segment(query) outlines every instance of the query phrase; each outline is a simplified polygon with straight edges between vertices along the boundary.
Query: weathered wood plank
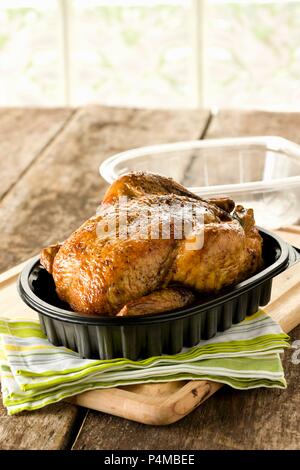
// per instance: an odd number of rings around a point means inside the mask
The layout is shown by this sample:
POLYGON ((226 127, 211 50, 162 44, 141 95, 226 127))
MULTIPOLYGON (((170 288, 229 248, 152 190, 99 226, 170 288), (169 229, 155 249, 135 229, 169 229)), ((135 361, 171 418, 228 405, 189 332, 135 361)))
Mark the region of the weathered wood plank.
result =
MULTIPOLYGON (((75 111, 70 109, 52 109, 48 110, 36 109, 0 109, 0 172, 1 178, 0 199, 9 192, 26 171, 37 159, 56 136, 75 111)), ((70 433, 82 412, 74 406, 62 404, 52 406, 40 412, 37 419, 35 413, 27 413, 20 416, 8 417, 1 403, 0 408, 0 449, 50 449, 65 448, 72 437, 70 433)), ((10 262, 5 257, 5 253, 1 252, 1 261, 10 262)))
POLYGON ((53 450, 69 448, 71 443, 74 438, 73 434, 81 423, 84 415, 84 411, 79 409, 75 406, 64 403, 60 403, 46 407, 41 410, 33 412, 23 412, 21 415, 9 416, 1 405, 0 410, 0 450, 53 450))
POLYGON ((42 247, 52 242, 63 239, 96 210, 106 186, 98 171, 99 164, 106 158, 115 152, 142 145, 187 139, 198 138, 205 127, 209 113, 205 111, 164 111, 109 108, 97 106, 85 108, 78 112, 51 145, 15 186, 13 191, 5 197, 0 205, 0 240, 1 246, 0 271, 3 271, 34 254, 42 247))
POLYGON ((206 138, 234 137, 239 136, 250 136, 269 135, 280 136, 294 141, 300 144, 300 136, 299 132, 300 122, 300 113, 276 112, 245 110, 222 110, 213 118, 206 134, 206 138))
POLYGON ((66 122, 72 115, 74 111, 70 109, 63 108, 43 110, 44 109, 2 108, 0 111, 0 173, 1 177, 0 196, 0 200, 16 182, 29 165, 33 163, 36 158, 49 142, 60 130, 66 122))
MULTIPOLYGON (((83 221, 94 212, 106 187, 98 172, 99 164, 108 156, 116 152, 141 145, 196 138, 200 137, 208 120, 209 113, 205 111, 164 111, 109 108, 96 106, 83 109, 77 112, 61 132, 45 150, 5 197, 0 204, 0 239, 2 246, 0 257, 0 271, 4 270, 34 254, 44 245, 65 237, 83 221)), ((2 407, 0 414, 0 448, 63 448, 69 445, 74 424, 79 422, 82 411, 71 405, 65 403, 55 405, 33 413, 27 413, 12 418, 7 416, 2 407)))
MULTIPOLYGON (((75 449, 150 449, 154 450, 167 449, 180 450, 213 449, 300 449, 299 428, 299 402, 300 398, 299 377, 299 365, 292 364, 291 357, 293 349, 285 353, 284 363, 289 389, 283 390, 258 389, 249 391, 239 391, 224 387, 192 413, 182 420, 167 427, 149 426, 143 425, 93 411, 89 412, 82 429, 73 447, 75 449)), ((300 338, 300 326, 292 332, 292 340, 300 338)))

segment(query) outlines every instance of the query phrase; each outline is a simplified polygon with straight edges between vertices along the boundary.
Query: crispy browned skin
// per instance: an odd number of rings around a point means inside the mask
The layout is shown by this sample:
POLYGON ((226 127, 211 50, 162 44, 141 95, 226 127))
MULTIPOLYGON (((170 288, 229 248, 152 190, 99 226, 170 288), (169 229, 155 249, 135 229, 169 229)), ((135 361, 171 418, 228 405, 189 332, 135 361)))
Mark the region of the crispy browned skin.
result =
POLYGON ((48 246, 49 247, 43 249, 41 253, 41 257, 40 258, 41 262, 47 271, 51 274, 53 269, 53 264, 55 257, 59 250, 61 246, 62 245, 58 243, 48 246))
POLYGON ((207 201, 216 205, 220 208, 229 213, 230 213, 234 210, 235 206, 235 202, 230 198, 225 196, 221 196, 217 197, 212 197, 208 199, 207 200, 207 201))
POLYGON ((194 299, 193 293, 189 290, 184 288, 171 287, 156 291, 132 301, 128 302, 120 311, 116 316, 131 316, 155 314, 169 311, 183 307, 192 303, 194 299))
POLYGON ((223 210, 224 205, 233 203, 233 207, 235 205, 231 198, 225 197, 213 198, 213 202, 203 199, 197 195, 189 191, 183 186, 172 179, 161 176, 156 174, 139 172, 132 172, 121 177, 110 186, 104 196, 102 203, 105 204, 113 204, 119 197, 124 196, 131 198, 138 199, 147 195, 173 195, 190 198, 198 201, 202 203, 202 206, 206 208, 216 216, 219 216, 223 220, 231 220, 226 210, 223 210))
MULTIPOLYGON (((87 221, 66 240, 62 245, 44 249, 41 255, 41 261, 47 270, 53 274, 57 292, 60 298, 68 303, 76 311, 104 315, 129 314, 136 315, 138 310, 143 314, 174 309, 182 306, 183 296, 173 292, 166 293, 165 288, 175 283, 187 289, 194 289, 203 293, 212 293, 242 280, 258 270, 262 263, 262 240, 254 224, 253 211, 238 206, 231 216, 230 213, 235 205, 232 199, 223 197, 205 200, 193 194, 171 179, 148 173, 133 173, 123 176, 110 186, 104 197, 98 214, 87 221), (184 206, 192 203, 203 214, 204 224, 204 245, 201 249, 189 250, 185 239, 177 239, 174 235, 174 224, 171 220, 171 230, 169 239, 153 239, 147 214, 151 209, 153 217, 162 217, 156 212, 157 203, 171 205, 175 203, 184 206), (126 206, 128 214, 129 227, 134 233, 141 226, 144 232, 144 239, 121 239, 110 236, 110 232, 99 232, 99 223, 103 222, 109 226, 113 216, 112 208, 118 211, 118 200, 119 196, 128 196, 126 206)), ((195 235, 199 234, 203 228, 191 215, 195 235)))

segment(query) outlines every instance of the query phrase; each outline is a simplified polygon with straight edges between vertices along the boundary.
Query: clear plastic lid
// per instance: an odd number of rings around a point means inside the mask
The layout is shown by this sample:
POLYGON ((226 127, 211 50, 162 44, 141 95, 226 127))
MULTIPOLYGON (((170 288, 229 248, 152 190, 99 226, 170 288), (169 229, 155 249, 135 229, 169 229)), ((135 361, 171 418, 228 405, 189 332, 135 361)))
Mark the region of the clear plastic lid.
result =
POLYGON ((297 223, 300 217, 300 147, 294 143, 279 137, 264 136, 260 137, 250 137, 203 140, 182 142, 137 148, 117 154, 104 161, 100 167, 100 173, 107 182, 111 183, 121 175, 131 171, 148 171, 172 177, 195 193, 202 196, 207 197, 218 195, 230 195, 236 202, 248 207, 253 207, 257 223, 268 228, 276 228, 286 225, 297 223))

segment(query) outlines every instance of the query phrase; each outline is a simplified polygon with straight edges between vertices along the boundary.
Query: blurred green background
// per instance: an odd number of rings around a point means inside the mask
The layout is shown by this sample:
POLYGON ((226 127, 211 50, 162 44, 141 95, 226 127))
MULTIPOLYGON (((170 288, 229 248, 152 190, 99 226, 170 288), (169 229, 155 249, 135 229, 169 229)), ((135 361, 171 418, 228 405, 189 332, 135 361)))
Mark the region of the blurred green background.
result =
POLYGON ((300 100, 300 1, 253 1, 249 0, 231 1, 200 1, 202 14, 195 18, 195 0, 145 1, 48 0, 38 1, 0 1, 0 105, 32 105, 37 106, 78 105, 96 102, 106 104, 151 107, 193 107, 199 105, 223 107, 262 107, 298 109, 300 100), (201 32, 196 39, 192 29, 196 25, 201 32), (196 64, 199 57, 202 66, 197 68, 196 64), (199 103, 199 94, 204 97, 199 103))

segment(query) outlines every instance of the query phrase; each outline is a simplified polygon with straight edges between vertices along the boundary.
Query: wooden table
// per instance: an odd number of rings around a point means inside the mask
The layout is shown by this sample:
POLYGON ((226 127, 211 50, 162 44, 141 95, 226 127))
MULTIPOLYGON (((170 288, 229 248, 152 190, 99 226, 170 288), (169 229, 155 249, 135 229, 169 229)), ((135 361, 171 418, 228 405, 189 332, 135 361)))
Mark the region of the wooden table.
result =
MULTIPOLYGON (((232 136, 259 135, 280 135, 300 143, 300 113, 273 113, 258 111, 223 111, 214 116, 207 110, 174 111, 125 109, 94 106, 77 109, 0 109, 0 116, 0 246, 0 272, 5 270, 33 255, 42 247, 65 237, 94 212, 107 185, 98 174, 99 164, 106 158, 116 152, 141 145, 192 139, 232 136)), ((285 367, 289 388, 284 391, 263 389, 239 392, 225 387, 183 420, 168 427, 150 427, 64 403, 55 404, 35 412, 8 417, 0 404, 0 449, 289 449, 300 448, 300 367, 291 363, 292 350, 285 354, 285 367)), ((300 339, 300 326, 292 332, 292 339, 300 339)))

